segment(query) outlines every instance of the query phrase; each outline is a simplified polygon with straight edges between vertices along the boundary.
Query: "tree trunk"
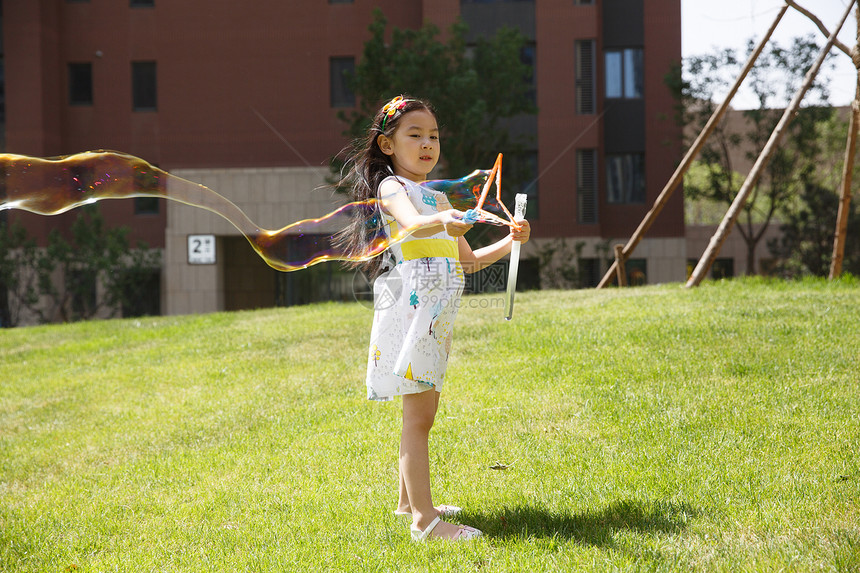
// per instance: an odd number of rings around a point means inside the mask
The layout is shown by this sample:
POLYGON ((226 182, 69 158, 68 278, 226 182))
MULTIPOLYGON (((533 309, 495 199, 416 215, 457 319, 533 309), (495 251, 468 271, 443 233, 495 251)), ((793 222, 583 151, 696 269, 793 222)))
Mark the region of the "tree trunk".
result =
POLYGON ((856 154, 856 143, 858 132, 858 122, 860 122, 860 5, 858 5, 855 13, 857 21, 857 41, 851 58, 857 68, 857 82, 850 120, 843 169, 840 197, 831 263, 828 279, 833 280, 839 277, 842 271, 848 218, 850 207, 854 162, 856 154))
POLYGON ((755 239, 751 238, 747 242, 747 256, 746 275, 751 276, 755 275, 755 254, 757 243, 755 239))

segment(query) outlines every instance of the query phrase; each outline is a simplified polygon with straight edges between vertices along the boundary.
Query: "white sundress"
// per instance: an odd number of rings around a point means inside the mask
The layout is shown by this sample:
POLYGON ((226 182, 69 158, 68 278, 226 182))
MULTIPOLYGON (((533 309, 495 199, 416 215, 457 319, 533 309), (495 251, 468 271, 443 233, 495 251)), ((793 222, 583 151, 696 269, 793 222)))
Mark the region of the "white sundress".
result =
MULTIPOLYGON (((464 272, 458 260, 458 239, 443 231, 426 238, 409 237, 389 248, 389 268, 374 281, 374 316, 370 340, 366 383, 369 400, 387 401, 396 395, 419 393, 431 389, 441 392, 453 337, 453 328, 464 284, 464 272)), ((438 212, 437 200, 446 197, 443 193, 431 190, 411 181, 396 176, 419 214, 430 215, 438 212)), ((400 229, 393 217, 383 213, 386 234, 390 238, 400 229)))

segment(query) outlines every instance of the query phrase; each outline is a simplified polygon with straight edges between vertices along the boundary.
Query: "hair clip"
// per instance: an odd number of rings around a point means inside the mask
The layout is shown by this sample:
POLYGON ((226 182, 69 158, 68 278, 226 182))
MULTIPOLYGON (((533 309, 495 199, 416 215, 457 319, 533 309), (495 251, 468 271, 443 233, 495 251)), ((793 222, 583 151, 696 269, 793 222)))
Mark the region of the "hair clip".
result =
POLYGON ((395 97, 382 108, 383 116, 381 124, 381 130, 384 131, 388 119, 392 117, 408 103, 414 100, 406 100, 400 95, 395 97))

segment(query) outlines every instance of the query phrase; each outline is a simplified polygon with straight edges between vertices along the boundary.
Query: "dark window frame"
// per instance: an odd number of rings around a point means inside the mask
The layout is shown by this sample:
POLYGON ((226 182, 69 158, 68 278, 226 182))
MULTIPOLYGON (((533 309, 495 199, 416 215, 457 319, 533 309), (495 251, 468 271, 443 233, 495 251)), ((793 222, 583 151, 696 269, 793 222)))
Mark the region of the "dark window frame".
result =
POLYGON ((581 224, 595 224, 599 223, 598 178, 597 149, 591 148, 577 149, 576 155, 577 205, 577 221, 581 224))
POLYGON ((648 284, 648 262, 646 258, 632 258, 625 261, 626 278, 628 286, 643 286, 648 284))
POLYGON ((354 56, 332 56, 329 60, 330 104, 331 108, 348 108, 355 107, 356 103, 356 98, 355 94, 349 85, 349 77, 355 73, 356 59, 354 56))
POLYGON ((532 42, 528 42, 521 48, 520 58, 521 62, 527 66, 528 70, 524 79, 524 83, 528 86, 527 91, 527 97, 531 103, 536 105, 537 101, 537 72, 536 68, 537 64, 537 52, 536 43, 532 42))
POLYGON ((601 264, 601 259, 598 257, 579 257, 577 261, 577 269, 579 288, 588 288, 597 287, 602 277, 601 264))
POLYGON ((68 99, 69 105, 76 106, 92 106, 94 102, 93 75, 93 69, 92 62, 69 62, 67 66, 68 80, 68 99))
POLYGON ((134 214, 138 216, 147 216, 158 215, 160 212, 160 200, 156 197, 135 197, 133 202, 134 214))
POLYGON ((138 112, 146 112, 157 111, 158 104, 157 99, 157 64, 155 61, 148 60, 144 61, 132 61, 131 66, 132 104, 132 110, 138 112))
POLYGON ((597 97, 596 90, 596 41, 592 39, 576 40, 574 46, 575 54, 576 114, 581 115, 592 115, 596 113, 596 101, 597 97))

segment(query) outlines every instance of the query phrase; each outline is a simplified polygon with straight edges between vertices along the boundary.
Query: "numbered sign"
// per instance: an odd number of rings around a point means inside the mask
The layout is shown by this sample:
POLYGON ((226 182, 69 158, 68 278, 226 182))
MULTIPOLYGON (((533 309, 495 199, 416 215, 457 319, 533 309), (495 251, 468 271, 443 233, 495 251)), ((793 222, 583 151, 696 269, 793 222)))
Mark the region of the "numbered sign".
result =
POLYGON ((216 240, 214 235, 188 235, 188 264, 201 264, 203 265, 216 263, 216 240))

